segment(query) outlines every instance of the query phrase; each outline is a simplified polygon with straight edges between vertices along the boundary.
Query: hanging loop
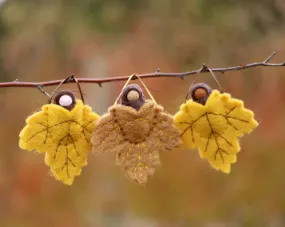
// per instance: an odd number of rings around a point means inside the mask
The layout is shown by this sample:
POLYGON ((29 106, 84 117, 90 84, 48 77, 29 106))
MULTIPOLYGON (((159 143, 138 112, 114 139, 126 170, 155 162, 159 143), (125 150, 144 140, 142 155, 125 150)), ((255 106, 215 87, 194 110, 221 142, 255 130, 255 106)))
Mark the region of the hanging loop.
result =
POLYGON ((139 79, 139 80, 147 92, 149 96, 152 100, 154 103, 158 103, 156 101, 149 90, 140 77, 136 74, 131 74, 133 75, 130 75, 128 79, 122 89, 119 95, 115 101, 114 105, 118 104, 118 100, 119 100, 124 90, 127 86, 131 80, 139 79))
POLYGON ((51 94, 48 101, 50 105, 50 103, 51 103, 54 96, 57 90, 65 83, 70 83, 75 82, 77 85, 81 98, 81 99, 84 104, 84 98, 80 84, 78 80, 76 80, 78 79, 73 76, 75 75, 72 75, 63 80, 61 82, 54 90, 51 94))
POLYGON ((225 93, 224 92, 221 85, 215 75, 213 71, 204 64, 203 64, 202 68, 199 70, 197 70, 196 75, 193 80, 189 88, 184 101, 185 104, 188 99, 189 95, 190 94, 193 87, 198 76, 201 72, 210 72, 211 75, 214 79, 216 83, 219 87, 221 93, 225 93))

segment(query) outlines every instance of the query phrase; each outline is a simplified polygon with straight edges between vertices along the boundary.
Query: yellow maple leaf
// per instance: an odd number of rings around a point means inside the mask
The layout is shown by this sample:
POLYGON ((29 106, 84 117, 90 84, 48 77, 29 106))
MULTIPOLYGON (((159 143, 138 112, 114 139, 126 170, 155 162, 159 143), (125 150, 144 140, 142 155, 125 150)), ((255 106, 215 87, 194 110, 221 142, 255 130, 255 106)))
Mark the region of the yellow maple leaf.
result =
POLYGON ((236 154, 241 150, 238 141, 238 137, 242 137, 246 133, 250 133, 258 124, 254 117, 254 113, 244 107, 242 100, 233 99, 230 95, 214 90, 209 97, 205 105, 200 104, 189 99, 186 103, 181 105, 180 109, 174 117, 174 121, 177 127, 180 128, 183 142, 190 148, 198 148, 199 153, 201 158, 207 159, 210 164, 216 169, 228 173, 230 172, 230 164, 236 162, 236 154))
POLYGON ((81 100, 76 100, 76 106, 70 111, 56 104, 52 104, 44 105, 41 110, 27 118, 26 125, 20 133, 20 140, 19 144, 20 148, 30 151, 36 150, 38 152, 46 152, 45 159, 46 164, 50 166, 54 177, 59 180, 68 185, 72 184, 75 176, 80 175, 82 167, 87 164, 87 158, 86 153, 91 150, 90 137, 95 125, 95 121, 99 118, 98 114, 92 113, 91 107, 83 104, 81 100))

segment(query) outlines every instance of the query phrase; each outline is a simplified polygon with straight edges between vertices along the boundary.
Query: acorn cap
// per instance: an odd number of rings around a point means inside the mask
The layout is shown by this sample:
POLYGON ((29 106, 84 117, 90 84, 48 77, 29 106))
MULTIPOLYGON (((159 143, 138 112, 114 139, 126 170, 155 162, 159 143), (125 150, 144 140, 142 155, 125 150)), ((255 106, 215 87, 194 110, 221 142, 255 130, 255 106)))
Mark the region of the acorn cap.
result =
POLYGON ((120 101, 119 103, 126 106, 129 106, 137 110, 139 110, 141 106, 145 103, 145 97, 142 90, 140 86, 136 84, 129 84, 123 91, 120 97, 120 101))
POLYGON ((63 90, 59 92, 58 92, 55 97, 53 101, 53 103, 62 107, 70 111, 71 110, 73 109, 76 104, 76 100, 75 96, 72 91, 68 90, 63 90))
POLYGON ((196 83, 198 84, 194 84, 190 92, 191 93, 191 97, 193 100, 194 101, 203 105, 205 105, 208 98, 212 92, 212 89, 207 84, 203 83, 196 83))

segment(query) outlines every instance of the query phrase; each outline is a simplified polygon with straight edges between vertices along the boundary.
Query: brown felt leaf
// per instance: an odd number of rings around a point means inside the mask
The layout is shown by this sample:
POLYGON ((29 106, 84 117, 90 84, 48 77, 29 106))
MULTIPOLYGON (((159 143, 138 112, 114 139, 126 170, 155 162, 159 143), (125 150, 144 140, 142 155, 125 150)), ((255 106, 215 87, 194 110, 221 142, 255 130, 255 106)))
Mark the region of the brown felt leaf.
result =
POLYGON ((117 154, 117 164, 124 169, 128 177, 132 180, 142 185, 143 185, 147 182, 147 178, 154 173, 156 166, 160 164, 159 153, 164 151, 171 150, 181 144, 180 133, 178 129, 173 123, 173 119, 171 115, 163 112, 163 107, 148 99, 145 104, 137 111, 131 107, 120 105, 121 104, 115 105, 109 108, 108 113, 104 115, 96 121, 96 126, 91 138, 94 153, 108 152, 117 154))

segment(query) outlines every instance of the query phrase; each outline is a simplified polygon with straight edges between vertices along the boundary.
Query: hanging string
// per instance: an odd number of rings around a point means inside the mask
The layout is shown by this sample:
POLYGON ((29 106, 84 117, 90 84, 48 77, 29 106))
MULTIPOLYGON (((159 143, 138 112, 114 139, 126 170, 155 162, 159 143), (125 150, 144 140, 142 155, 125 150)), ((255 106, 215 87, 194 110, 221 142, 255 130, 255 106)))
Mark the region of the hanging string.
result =
POLYGON ((60 84, 54 89, 49 98, 49 104, 51 103, 54 96, 56 92, 64 83, 69 82, 75 82, 77 85, 81 98, 82 102, 85 103, 84 98, 81 87, 79 81, 73 76, 75 75, 72 75, 66 78, 67 79, 62 80, 60 84))
POLYGON ((211 75, 214 79, 219 88, 221 93, 225 93, 224 92, 221 85, 215 75, 213 71, 205 65, 203 65, 203 67, 199 70, 197 72, 189 88, 185 98, 184 103, 186 103, 186 101, 187 101, 192 88, 193 88, 194 85, 197 79, 197 78, 201 72, 207 71, 210 72, 211 75))
POLYGON ((140 77, 136 74, 131 74, 133 75, 130 75, 128 79, 122 89, 119 95, 116 99, 114 105, 119 103, 118 102, 118 101, 124 90, 132 79, 136 78, 139 79, 139 80, 147 92, 149 96, 152 100, 154 103, 158 103, 156 101, 149 90, 140 77))

